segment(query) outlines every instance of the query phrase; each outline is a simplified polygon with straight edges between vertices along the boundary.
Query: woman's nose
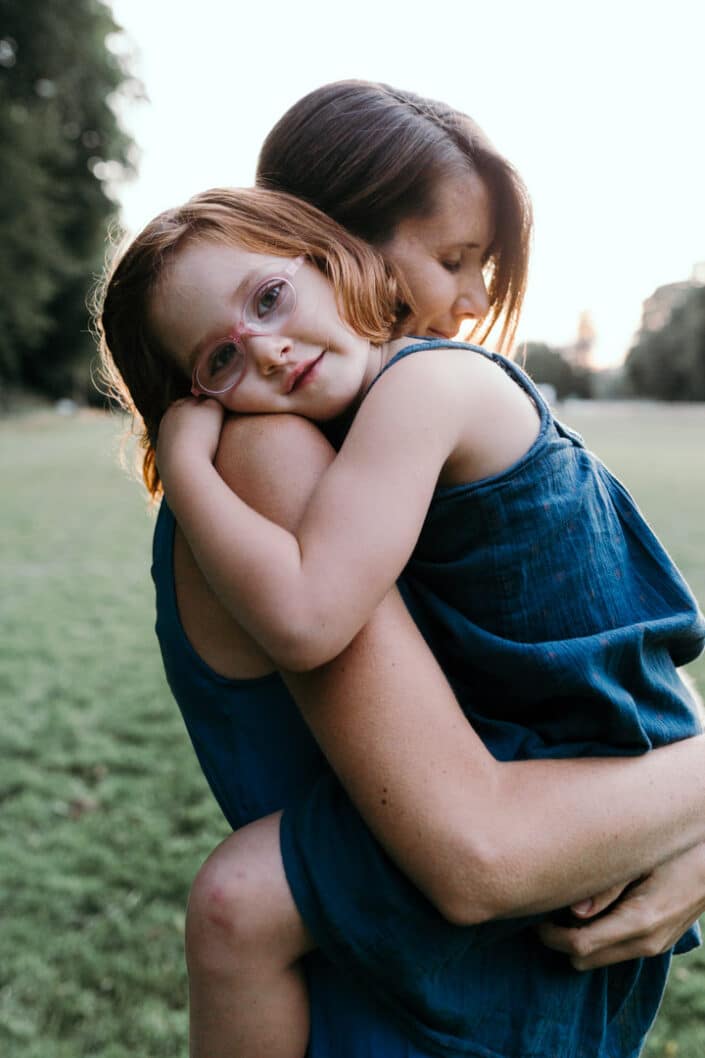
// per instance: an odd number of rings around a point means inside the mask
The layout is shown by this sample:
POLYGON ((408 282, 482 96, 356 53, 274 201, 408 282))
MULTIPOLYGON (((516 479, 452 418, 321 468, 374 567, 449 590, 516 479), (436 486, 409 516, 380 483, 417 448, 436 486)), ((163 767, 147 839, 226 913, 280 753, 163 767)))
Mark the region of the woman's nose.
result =
POLYGON ((466 283, 458 294, 453 307, 454 314, 459 323, 466 319, 482 319, 487 313, 489 309, 489 298, 484 276, 480 274, 470 282, 466 283))

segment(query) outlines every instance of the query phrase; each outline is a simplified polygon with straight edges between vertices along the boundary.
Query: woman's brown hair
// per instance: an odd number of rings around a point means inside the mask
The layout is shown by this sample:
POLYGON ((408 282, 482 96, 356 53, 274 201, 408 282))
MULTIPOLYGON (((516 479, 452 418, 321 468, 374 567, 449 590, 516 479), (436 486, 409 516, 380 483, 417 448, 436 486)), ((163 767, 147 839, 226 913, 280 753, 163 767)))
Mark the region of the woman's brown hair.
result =
POLYGON ((445 104, 379 83, 349 80, 325 85, 302 98, 285 113, 268 135, 261 150, 257 170, 257 185, 294 194, 319 208, 355 234, 377 246, 383 246, 402 219, 429 215, 434 209, 434 191, 442 177, 469 171, 477 173, 487 186, 493 203, 495 234, 486 265, 490 307, 487 316, 473 328, 473 336, 484 342, 495 326, 499 326, 498 348, 510 351, 526 289, 532 216, 528 193, 518 173, 494 147, 471 118, 445 104))
POLYGON ((191 380, 160 346, 149 326, 150 298, 178 250, 198 238, 239 246, 251 252, 294 258, 304 254, 333 284, 342 318, 359 334, 378 344, 388 339, 400 317, 408 313, 407 292, 391 267, 369 246, 313 207, 292 196, 260 189, 214 189, 193 197, 182 206, 161 213, 148 224, 115 259, 97 293, 95 318, 101 356, 101 375, 109 396, 131 415, 142 449, 142 476, 152 498, 162 491, 155 458, 157 433, 162 416, 171 402, 190 393, 191 380))

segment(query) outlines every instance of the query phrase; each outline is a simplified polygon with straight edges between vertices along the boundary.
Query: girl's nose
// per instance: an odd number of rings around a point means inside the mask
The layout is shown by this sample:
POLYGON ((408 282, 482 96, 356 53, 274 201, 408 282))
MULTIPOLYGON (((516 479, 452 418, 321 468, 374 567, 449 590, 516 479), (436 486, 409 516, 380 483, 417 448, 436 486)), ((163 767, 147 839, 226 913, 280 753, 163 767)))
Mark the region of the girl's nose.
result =
POLYGON ((260 373, 264 375, 272 374, 287 363, 292 349, 292 343, 286 338, 279 335, 262 334, 258 335, 251 335, 246 338, 250 354, 260 373))

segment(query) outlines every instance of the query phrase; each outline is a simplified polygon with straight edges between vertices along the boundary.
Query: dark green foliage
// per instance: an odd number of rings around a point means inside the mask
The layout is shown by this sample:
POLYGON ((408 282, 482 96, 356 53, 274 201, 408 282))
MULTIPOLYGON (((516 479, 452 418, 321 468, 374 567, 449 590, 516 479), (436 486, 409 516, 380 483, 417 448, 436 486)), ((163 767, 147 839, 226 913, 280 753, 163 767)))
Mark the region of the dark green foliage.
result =
POLYGON ((652 398, 679 401, 705 401, 705 286, 694 286, 674 309, 665 325, 657 330, 642 330, 627 358, 626 369, 629 380, 635 394, 652 398))
POLYGON ((126 62, 106 46, 106 38, 119 31, 108 8, 98 0, 0 0, 0 385, 26 386, 51 396, 84 395, 89 389, 88 365, 95 349, 88 331, 87 294, 103 264, 105 231, 117 208, 107 191, 108 181, 131 169, 131 141, 120 127, 111 103, 118 95, 138 92, 141 86, 127 73, 126 62))
POLYGON ((560 351, 544 343, 527 342, 525 348, 524 361, 523 365, 536 383, 550 385, 555 388, 557 400, 571 396, 582 397, 591 397, 590 372, 584 368, 573 365, 560 351))

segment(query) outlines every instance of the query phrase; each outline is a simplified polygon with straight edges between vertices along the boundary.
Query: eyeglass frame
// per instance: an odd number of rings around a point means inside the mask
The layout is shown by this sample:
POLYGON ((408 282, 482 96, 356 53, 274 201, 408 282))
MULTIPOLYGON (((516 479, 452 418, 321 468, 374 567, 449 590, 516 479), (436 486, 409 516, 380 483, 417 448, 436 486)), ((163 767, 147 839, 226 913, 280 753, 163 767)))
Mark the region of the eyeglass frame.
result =
MULTIPOLYGON (((257 282, 248 292, 244 302, 245 307, 259 289, 277 280, 289 285, 293 294, 293 304, 284 319, 288 320, 295 310, 297 303, 296 288, 291 280, 306 260, 306 254, 295 257, 281 273, 265 277, 257 282)), ((191 380, 191 394, 195 396, 218 397, 228 392, 240 383, 248 366, 245 359, 242 369, 228 385, 218 390, 209 389, 201 384, 198 378, 198 370, 206 356, 205 350, 197 359, 192 371, 191 380)), ((245 354, 244 338, 268 334, 275 334, 277 330, 260 329, 250 326, 244 330, 244 309, 238 324, 229 334, 218 340, 218 342, 227 342, 240 346, 245 354)), ((211 356, 212 349, 206 355, 211 356)))

